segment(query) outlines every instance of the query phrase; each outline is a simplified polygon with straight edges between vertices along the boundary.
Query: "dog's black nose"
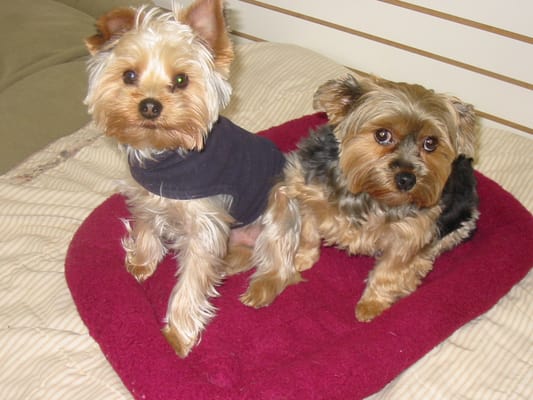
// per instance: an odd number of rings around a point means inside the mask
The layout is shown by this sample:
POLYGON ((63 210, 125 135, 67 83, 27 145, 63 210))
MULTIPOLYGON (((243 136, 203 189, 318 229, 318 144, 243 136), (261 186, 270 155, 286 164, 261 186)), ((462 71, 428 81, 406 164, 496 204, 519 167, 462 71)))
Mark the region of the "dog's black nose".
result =
POLYGON ((139 111, 141 115, 145 118, 150 120, 155 119, 159 117, 164 106, 158 100, 151 98, 147 98, 142 100, 139 104, 139 111))
POLYGON ((407 172, 401 172, 395 175, 395 181, 397 188, 401 191, 408 191, 413 188, 416 182, 416 177, 413 173, 407 172))

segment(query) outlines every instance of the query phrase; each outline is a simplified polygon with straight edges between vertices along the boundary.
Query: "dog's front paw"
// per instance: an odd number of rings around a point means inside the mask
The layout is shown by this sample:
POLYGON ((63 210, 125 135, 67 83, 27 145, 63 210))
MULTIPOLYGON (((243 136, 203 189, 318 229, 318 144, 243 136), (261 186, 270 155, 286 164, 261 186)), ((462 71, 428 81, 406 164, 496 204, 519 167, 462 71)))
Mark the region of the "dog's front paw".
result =
POLYGON ((135 279, 139 282, 143 282, 151 276, 155 270, 155 268, 150 268, 149 266, 143 265, 138 265, 127 262, 126 264, 126 268, 128 272, 132 274, 135 279))
POLYGON ((252 307, 256 308, 260 308, 265 307, 271 304, 277 296, 277 294, 272 292, 268 289, 259 284, 248 287, 250 288, 240 297, 241 302, 246 305, 252 307))
POLYGON ((379 315, 385 310, 390 307, 389 305, 379 301, 375 300, 361 300, 357 305, 355 311, 356 319, 361 322, 369 322, 379 315))
POLYGON ((282 279, 279 275, 275 274, 264 275, 254 279, 253 278, 248 289, 241 297, 240 299, 243 304, 256 308, 264 307, 270 305, 281 292, 289 285, 302 281, 299 273, 295 272, 290 279, 282 279))
POLYGON ((320 254, 319 248, 312 248, 305 252, 300 250, 295 256, 294 263, 295 269, 300 272, 305 271, 313 267, 314 264, 318 261, 320 254))
POLYGON ((186 342, 176 329, 170 326, 171 325, 166 325, 162 330, 162 332, 168 342, 174 350, 177 355, 181 358, 185 358, 187 356, 194 345, 194 342, 186 342))

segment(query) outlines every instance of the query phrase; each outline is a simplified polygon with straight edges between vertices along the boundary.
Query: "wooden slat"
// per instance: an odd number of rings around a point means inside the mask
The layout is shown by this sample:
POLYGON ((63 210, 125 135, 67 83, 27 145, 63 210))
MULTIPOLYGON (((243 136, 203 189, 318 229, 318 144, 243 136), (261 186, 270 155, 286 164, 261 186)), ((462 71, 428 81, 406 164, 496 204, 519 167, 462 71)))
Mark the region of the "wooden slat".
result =
POLYGON ((429 15, 456 23, 471 27, 502 36, 515 40, 522 41, 529 44, 533 44, 533 37, 503 29, 487 24, 482 23, 458 16, 439 11, 407 2, 398 0, 379 0, 381 2, 429 15))
POLYGON ((310 22, 319 25, 357 36, 419 55, 425 57, 429 58, 477 73, 515 85, 525 88, 529 90, 533 90, 533 84, 501 74, 447 57, 421 49, 398 42, 362 31, 321 19, 315 17, 272 5, 261 1, 251 0, 239 0, 242 2, 261 7, 266 9, 310 22))
POLYGON ((276 41, 293 43, 309 47, 334 59, 350 68, 379 74, 389 79, 415 81, 442 91, 451 92, 476 105, 482 118, 533 135, 530 113, 526 104, 533 101, 533 85, 528 76, 527 64, 533 62, 529 50, 532 41, 530 37, 419 5, 397 0, 383 0, 384 5, 402 10, 398 15, 392 11, 380 23, 390 24, 395 18, 400 18, 403 24, 410 23, 406 12, 413 11, 413 21, 424 24, 423 16, 427 15, 441 39, 451 34, 451 40, 458 40, 459 35, 466 34, 465 43, 459 43, 458 52, 438 39, 434 41, 422 39, 412 31, 398 30, 399 35, 394 35, 395 29, 389 29, 383 36, 379 34, 379 23, 376 29, 368 22, 368 18, 384 11, 383 7, 374 5, 370 2, 354 4, 353 10, 348 2, 332 0, 327 14, 311 3, 293 3, 283 0, 262 1, 252 0, 235 0, 231 4, 237 10, 243 26, 234 33, 239 37, 255 41, 276 41), (478 40, 483 40, 485 44, 497 41, 497 49, 492 55, 482 51, 483 45, 478 46, 478 40), (357 28, 348 25, 351 14, 358 16, 357 28), (334 10, 346 10, 336 17, 334 10), (381 64, 381 59, 394 64, 386 65, 381 64), (459 31, 454 30, 454 23, 458 26, 459 31), (504 43, 507 39, 510 43, 509 47, 504 43), (477 50, 481 57, 474 56, 477 50), (516 64, 517 59, 524 64, 516 64), (468 61, 460 60, 464 56, 468 61), (350 40, 350 36, 358 39, 350 40))

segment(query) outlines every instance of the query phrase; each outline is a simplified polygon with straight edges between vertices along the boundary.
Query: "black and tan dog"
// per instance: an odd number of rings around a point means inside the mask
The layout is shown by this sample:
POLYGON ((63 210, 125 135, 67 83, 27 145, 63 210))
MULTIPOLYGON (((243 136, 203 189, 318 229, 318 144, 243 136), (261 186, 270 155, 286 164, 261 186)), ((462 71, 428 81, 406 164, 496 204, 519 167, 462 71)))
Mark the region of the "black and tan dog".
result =
POLYGON ((312 267, 319 257, 321 243, 345 249, 348 253, 373 256, 377 262, 368 277, 366 288, 356 308, 356 318, 361 321, 370 321, 392 305, 396 300, 413 292, 433 266, 435 258, 470 236, 475 228, 478 217, 476 184, 471 163, 476 143, 476 118, 472 107, 453 97, 437 93, 417 85, 390 82, 374 78, 355 79, 352 75, 323 84, 316 93, 314 100, 315 109, 326 111, 330 124, 319 129, 301 142, 298 150, 288 156, 283 179, 271 192, 268 209, 262 219, 263 229, 257 240, 254 257, 257 268, 248 290, 242 297, 243 303, 256 307, 268 305, 287 285, 301 281, 300 272, 312 267))

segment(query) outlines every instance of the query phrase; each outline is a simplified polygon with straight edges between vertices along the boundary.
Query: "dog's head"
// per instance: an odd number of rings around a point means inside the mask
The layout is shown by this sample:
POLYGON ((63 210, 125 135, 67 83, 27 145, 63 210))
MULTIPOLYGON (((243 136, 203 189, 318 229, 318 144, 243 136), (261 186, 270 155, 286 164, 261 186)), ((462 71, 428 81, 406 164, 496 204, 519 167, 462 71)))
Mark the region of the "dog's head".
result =
POLYGON ((471 158, 474 154, 476 138, 476 120, 473 108, 454 97, 436 93, 419 85, 391 82, 372 77, 358 79, 350 75, 336 80, 328 81, 317 90, 314 99, 315 109, 326 111, 340 145, 339 165, 350 191, 354 193, 365 192, 377 200, 389 206, 396 206, 404 204, 414 204, 420 207, 429 207, 437 204, 450 174, 454 160, 461 154, 471 158))
POLYGON ((185 10, 175 6, 172 12, 147 7, 114 9, 97 20, 97 33, 85 40, 92 57, 89 62, 89 89, 85 101, 98 127, 121 142, 139 150, 202 150, 206 136, 217 119, 221 108, 229 102, 231 87, 228 81, 229 70, 233 57, 233 50, 226 27, 222 0, 197 0, 185 10))

